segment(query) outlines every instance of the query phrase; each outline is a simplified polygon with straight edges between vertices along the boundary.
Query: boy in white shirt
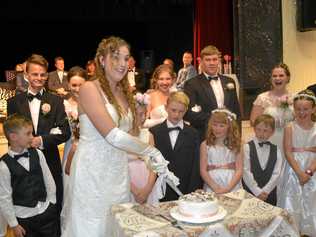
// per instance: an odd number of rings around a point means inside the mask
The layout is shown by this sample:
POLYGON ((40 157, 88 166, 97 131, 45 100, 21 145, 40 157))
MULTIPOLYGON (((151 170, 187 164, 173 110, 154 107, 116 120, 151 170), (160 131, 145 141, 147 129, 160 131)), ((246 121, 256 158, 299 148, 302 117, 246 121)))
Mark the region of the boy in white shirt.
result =
POLYGON ((278 147, 270 142, 269 139, 273 134, 275 129, 275 121, 273 117, 266 114, 264 114, 257 117, 254 123, 254 127, 255 137, 250 141, 244 145, 244 164, 243 185, 246 190, 260 199, 273 205, 276 205, 277 201, 277 185, 279 181, 283 162, 281 153, 278 147))
POLYGON ((5 135, 10 145, 8 152, 1 157, 0 164, 0 210, 7 222, 14 232, 15 237, 57 237, 58 219, 56 205, 56 187, 54 181, 43 154, 40 150, 33 148, 29 148, 33 137, 32 133, 33 129, 31 121, 23 116, 14 114, 7 119, 3 125, 5 135))

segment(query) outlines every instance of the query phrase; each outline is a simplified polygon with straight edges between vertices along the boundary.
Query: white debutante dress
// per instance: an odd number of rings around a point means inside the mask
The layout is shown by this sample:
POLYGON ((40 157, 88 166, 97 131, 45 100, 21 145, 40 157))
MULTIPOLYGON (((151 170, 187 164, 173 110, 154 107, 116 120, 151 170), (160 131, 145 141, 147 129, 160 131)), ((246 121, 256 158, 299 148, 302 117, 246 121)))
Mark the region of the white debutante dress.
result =
MULTIPOLYGON (((64 147, 62 163, 63 176, 64 194, 68 193, 67 192, 69 175, 65 174, 65 167, 69 152, 73 142, 76 142, 74 137, 73 134, 72 135, 69 139, 65 144, 64 147)), ((71 124, 72 119, 70 118, 78 118, 78 105, 76 104, 71 104, 68 100, 64 100, 64 105, 67 116, 71 130, 72 130, 74 126, 78 126, 75 124, 71 124)))
POLYGON ((147 128, 149 128, 161 123, 167 119, 168 115, 167 111, 165 109, 165 105, 161 105, 156 107, 150 111, 150 118, 146 120, 143 126, 147 128))
MULTIPOLYGON (((314 174, 306 184, 302 186, 300 185, 299 180, 294 171, 287 162, 284 175, 284 184, 281 197, 280 198, 280 203, 281 207, 289 211, 295 219, 301 233, 310 236, 315 236, 316 232, 316 175, 314 174)), ((294 148, 311 147, 316 147, 316 122, 311 129, 307 130, 302 128, 295 122, 293 122, 292 131, 292 144, 294 148)), ((306 170, 308 167, 316 158, 315 153, 311 152, 293 152, 293 156, 296 161, 302 170, 306 170)))
MULTIPOLYGON (((236 155, 229 149, 225 146, 222 146, 217 145, 213 146, 207 146, 207 155, 208 165, 217 165, 215 166, 231 163, 236 161, 236 155)), ((223 169, 219 168, 217 169, 209 170, 208 173, 211 178, 219 185, 224 187, 228 186, 234 175, 235 171, 234 169, 223 169)), ((205 182, 204 186, 204 190, 208 192, 213 192, 213 191, 205 182)), ((235 191, 241 188, 242 186, 240 181, 231 191, 235 191)))
MULTIPOLYGON (((130 181, 128 173, 128 160, 127 153, 109 144, 93 125, 86 114, 79 115, 80 125, 80 137, 78 146, 72 163, 69 181, 68 194, 66 198, 62 213, 62 237, 85 237, 89 236, 98 237, 113 236, 112 231, 112 226, 110 214, 110 209, 113 204, 130 202, 130 181)), ((132 114, 130 110, 119 122, 118 115, 114 106, 106 102, 106 107, 113 120, 121 130, 128 132, 132 126, 132 114)))

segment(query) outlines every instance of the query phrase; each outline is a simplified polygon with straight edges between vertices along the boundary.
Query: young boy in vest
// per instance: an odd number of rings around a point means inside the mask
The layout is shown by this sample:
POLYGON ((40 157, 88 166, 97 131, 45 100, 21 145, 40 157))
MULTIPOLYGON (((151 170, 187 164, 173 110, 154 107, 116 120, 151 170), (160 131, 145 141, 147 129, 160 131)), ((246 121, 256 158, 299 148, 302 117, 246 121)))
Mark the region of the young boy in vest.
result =
POLYGON ((48 167, 43 153, 39 150, 33 148, 29 148, 32 141, 32 121, 20 115, 13 114, 4 122, 3 127, 5 135, 10 145, 8 152, 1 157, 0 164, 0 210, 7 222, 14 232, 15 237, 57 237, 57 223, 58 219, 56 205, 56 187, 52 176, 48 167))
MULTIPOLYGON (((161 152, 165 159, 169 161, 168 168, 179 178, 180 182, 178 187, 183 194, 187 194, 196 190, 202 188, 202 182, 199 171, 199 136, 197 131, 192 127, 184 123, 183 117, 187 110, 189 105, 189 97, 183 92, 172 92, 169 96, 167 102, 166 109, 168 116, 164 122, 153 127, 150 130, 154 137, 155 145, 161 152)), ((165 197, 159 201, 167 201, 176 200, 179 198, 176 192, 167 185, 165 197)))
POLYGON ((244 167, 243 182, 245 190, 246 190, 262 200, 275 206, 277 202, 277 195, 276 188, 280 178, 282 163, 282 156, 278 147, 270 142, 269 138, 273 135, 275 127, 275 121, 273 117, 266 114, 264 114, 257 117, 254 123, 254 127, 255 137, 250 141, 244 145, 244 167))

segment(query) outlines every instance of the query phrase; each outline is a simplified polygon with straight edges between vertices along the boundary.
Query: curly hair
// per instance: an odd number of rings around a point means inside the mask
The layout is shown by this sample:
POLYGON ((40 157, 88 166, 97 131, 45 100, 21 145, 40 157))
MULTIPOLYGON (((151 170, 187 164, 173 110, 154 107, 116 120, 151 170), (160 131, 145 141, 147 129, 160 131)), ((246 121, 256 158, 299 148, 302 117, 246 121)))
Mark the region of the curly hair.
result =
POLYGON ((241 148, 241 139, 239 130, 237 122, 233 119, 232 119, 224 112, 213 112, 208 122, 208 126, 206 134, 206 144, 211 146, 216 144, 216 138, 213 132, 212 127, 212 123, 216 122, 219 123, 227 124, 228 125, 228 129, 226 137, 224 141, 224 144, 231 150, 236 153, 239 153, 241 148))
POLYGON ((174 72, 172 68, 171 66, 170 68, 170 66, 166 64, 162 64, 162 65, 157 66, 155 69, 151 79, 151 87, 149 88, 153 89, 157 89, 157 82, 159 78, 159 76, 162 72, 166 72, 165 71, 169 73, 172 78, 174 79, 174 72))
MULTIPOLYGON (((115 108, 118 113, 119 119, 119 124, 121 119, 124 114, 123 110, 117 101, 110 88, 109 82, 105 74, 104 68, 100 61, 100 57, 105 57, 110 54, 112 61, 114 54, 118 51, 120 47, 124 46, 130 49, 130 47, 126 41, 118 37, 111 36, 111 37, 103 39, 99 44, 97 50, 95 58, 96 66, 96 77, 99 81, 101 86, 102 91, 104 92, 108 99, 109 103, 113 104, 115 108)), ((127 99, 128 104, 133 116, 133 128, 137 127, 136 122, 136 113, 135 102, 132 94, 129 90, 129 86, 126 74, 121 81, 118 83, 118 87, 122 90, 127 99)))

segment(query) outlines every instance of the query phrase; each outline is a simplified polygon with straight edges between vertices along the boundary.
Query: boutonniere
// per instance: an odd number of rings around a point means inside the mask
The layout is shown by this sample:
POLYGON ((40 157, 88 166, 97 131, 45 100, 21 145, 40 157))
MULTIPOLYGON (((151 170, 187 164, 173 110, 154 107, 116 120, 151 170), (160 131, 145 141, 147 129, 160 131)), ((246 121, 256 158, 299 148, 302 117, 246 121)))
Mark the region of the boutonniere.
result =
POLYGON ((41 111, 44 116, 48 115, 49 111, 50 113, 51 108, 50 104, 46 103, 44 103, 41 107, 41 111))
POLYGON ((200 108, 202 107, 196 104, 190 109, 194 112, 199 112, 203 109, 200 108))
POLYGON ((67 76, 67 72, 65 72, 64 71, 63 76, 67 76))
POLYGON ((227 82, 226 87, 228 90, 232 90, 236 88, 235 87, 234 83, 228 83, 227 82))
POLYGON ((134 75, 138 75, 139 74, 136 70, 134 74, 134 75))

